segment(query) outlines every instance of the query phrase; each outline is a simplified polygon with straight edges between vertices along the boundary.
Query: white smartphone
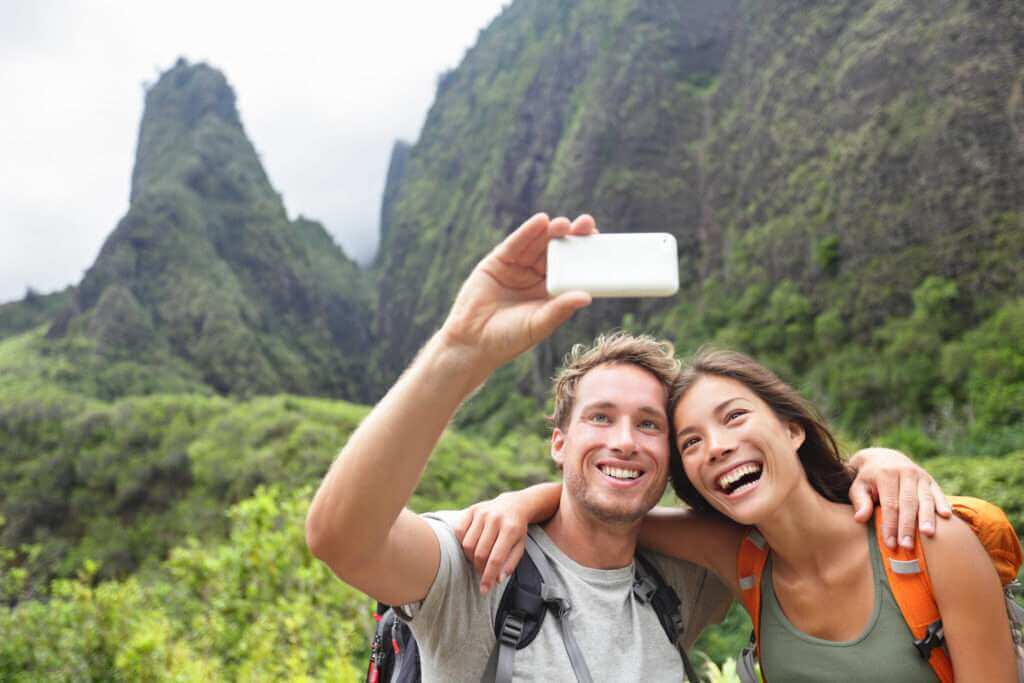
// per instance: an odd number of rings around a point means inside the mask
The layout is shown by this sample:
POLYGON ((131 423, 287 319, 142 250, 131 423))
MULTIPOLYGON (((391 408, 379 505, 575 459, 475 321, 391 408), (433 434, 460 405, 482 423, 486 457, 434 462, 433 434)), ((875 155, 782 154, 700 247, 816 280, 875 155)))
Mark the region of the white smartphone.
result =
POLYGON ((553 296, 569 291, 580 290, 588 292, 594 297, 662 297, 674 295, 679 289, 679 273, 676 237, 667 233, 616 233, 566 237, 550 240, 547 251, 547 292, 553 296))

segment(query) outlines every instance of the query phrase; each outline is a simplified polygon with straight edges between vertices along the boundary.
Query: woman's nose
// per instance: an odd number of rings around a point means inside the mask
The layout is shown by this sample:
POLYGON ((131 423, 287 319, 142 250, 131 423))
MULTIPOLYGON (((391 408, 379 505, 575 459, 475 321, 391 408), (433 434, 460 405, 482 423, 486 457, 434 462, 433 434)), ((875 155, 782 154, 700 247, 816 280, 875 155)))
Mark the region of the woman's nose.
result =
POLYGON ((708 435, 708 450, 709 456, 712 461, 716 461, 730 455, 735 449, 735 441, 726 430, 711 430, 708 435))

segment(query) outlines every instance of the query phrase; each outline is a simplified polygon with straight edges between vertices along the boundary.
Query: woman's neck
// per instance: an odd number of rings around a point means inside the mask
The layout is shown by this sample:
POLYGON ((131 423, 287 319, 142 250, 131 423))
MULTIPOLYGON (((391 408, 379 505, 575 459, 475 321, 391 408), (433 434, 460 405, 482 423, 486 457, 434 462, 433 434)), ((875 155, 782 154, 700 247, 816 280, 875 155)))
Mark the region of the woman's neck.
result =
POLYGON ((864 534, 863 526, 854 520, 851 505, 828 501, 811 487, 810 483, 804 479, 774 514, 756 525, 773 553, 773 568, 789 575, 828 574, 837 556, 841 556, 847 543, 864 534))

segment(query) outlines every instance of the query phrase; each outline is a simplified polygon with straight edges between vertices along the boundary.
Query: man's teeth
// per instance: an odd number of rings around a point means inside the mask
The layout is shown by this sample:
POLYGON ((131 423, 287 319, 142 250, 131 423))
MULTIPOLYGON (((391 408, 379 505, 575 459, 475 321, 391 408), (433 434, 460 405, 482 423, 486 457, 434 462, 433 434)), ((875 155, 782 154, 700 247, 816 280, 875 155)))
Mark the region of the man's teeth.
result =
MULTIPOLYGON (((729 491, 731 486, 744 477, 760 473, 762 469, 761 464, 747 463, 729 471, 718 479, 717 483, 722 490, 729 491)), ((740 489, 746 488, 755 482, 752 481, 743 485, 740 489)))
POLYGON ((640 477, 640 472, 636 470, 603 466, 599 469, 606 475, 617 479, 631 480, 640 477))

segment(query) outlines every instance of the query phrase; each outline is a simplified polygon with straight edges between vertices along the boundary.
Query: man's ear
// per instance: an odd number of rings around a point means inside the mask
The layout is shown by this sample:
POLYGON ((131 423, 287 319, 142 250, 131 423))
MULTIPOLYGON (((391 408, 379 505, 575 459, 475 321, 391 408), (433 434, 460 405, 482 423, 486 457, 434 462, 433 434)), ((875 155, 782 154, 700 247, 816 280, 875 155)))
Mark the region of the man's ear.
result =
POLYGON ((557 427, 552 430, 550 445, 550 455, 555 462, 558 469, 562 471, 563 463, 565 440, 565 434, 557 427))
POLYGON ((798 450, 803 445, 806 436, 804 428, 799 422, 792 421, 786 424, 794 450, 798 450))

